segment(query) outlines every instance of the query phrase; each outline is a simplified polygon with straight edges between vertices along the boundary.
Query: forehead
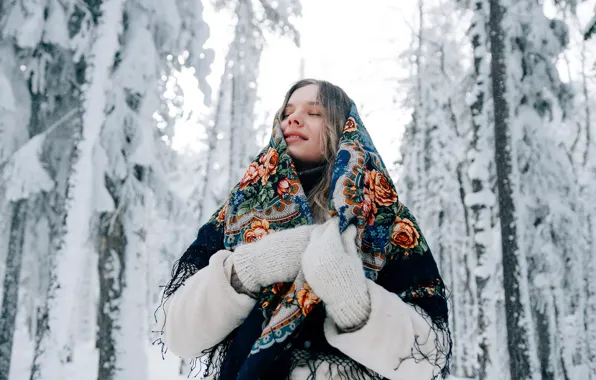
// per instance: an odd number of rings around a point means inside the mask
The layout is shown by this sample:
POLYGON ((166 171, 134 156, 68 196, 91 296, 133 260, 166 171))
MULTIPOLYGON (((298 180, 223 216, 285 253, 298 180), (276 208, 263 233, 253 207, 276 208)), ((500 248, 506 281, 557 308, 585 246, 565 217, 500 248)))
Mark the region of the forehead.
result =
POLYGON ((311 103, 317 101, 318 91, 318 86, 311 84, 300 88, 293 92, 288 101, 288 106, 306 103, 311 103))

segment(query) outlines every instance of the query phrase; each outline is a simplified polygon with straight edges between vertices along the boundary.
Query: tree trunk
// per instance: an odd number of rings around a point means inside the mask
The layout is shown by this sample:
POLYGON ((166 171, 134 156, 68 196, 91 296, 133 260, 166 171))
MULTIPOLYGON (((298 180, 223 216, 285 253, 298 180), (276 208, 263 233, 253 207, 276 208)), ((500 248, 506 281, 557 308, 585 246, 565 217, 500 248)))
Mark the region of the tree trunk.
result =
MULTIPOLYGON (((43 150, 43 160, 47 165, 47 169, 56 185, 54 189, 44 197, 44 212, 49 224, 49 245, 42 277, 45 281, 50 275, 50 267, 54 260, 55 255, 62 243, 64 230, 63 224, 66 214, 67 193, 70 170, 75 154, 75 140, 80 132, 80 122, 72 122, 73 117, 78 120, 80 116, 78 109, 79 100, 73 95, 60 109, 65 112, 45 116, 39 109, 39 102, 33 109, 33 114, 36 119, 31 122, 43 124, 49 120, 56 119, 60 126, 52 129, 47 135, 43 150)), ((39 344, 42 337, 48 329, 48 311, 47 288, 41 291, 46 293, 37 298, 37 312, 32 315, 36 321, 36 326, 32 331, 35 335, 36 344, 34 358, 34 362, 38 361, 37 356, 41 354, 39 344)), ((32 372, 38 371, 35 363, 32 368, 32 372)))
POLYGON ((227 69, 225 70, 219 90, 215 115, 214 124, 207 127, 207 138, 208 146, 206 154, 205 172, 200 191, 200 201, 197 208, 197 218, 201 224, 206 222, 211 215, 212 210, 214 206, 220 203, 216 196, 216 178, 218 178, 218 172, 215 165, 217 161, 218 138, 217 135, 221 132, 222 126, 222 117, 225 110, 224 103, 226 98, 225 95, 224 84, 226 80, 227 69))
POLYGON ((588 365, 590 374, 596 379, 596 289, 593 284, 593 275, 596 271, 596 222, 593 218, 592 215, 588 215, 588 228, 591 240, 591 254, 588 252, 586 274, 584 281, 584 286, 586 301, 586 306, 584 316, 585 332, 587 336, 587 357, 585 361, 588 365))
POLYGON ((98 379, 107 380, 112 380, 116 377, 117 365, 117 356, 116 343, 117 319, 120 315, 121 297, 124 285, 125 257, 126 244, 121 215, 115 215, 111 213, 103 213, 100 218, 98 255, 99 289, 99 300, 97 321, 98 331, 96 346, 99 354, 98 379))
MULTIPOLYGON (((237 87, 237 80, 236 75, 237 71, 235 67, 240 64, 239 57, 234 57, 234 68, 230 83, 231 91, 230 100, 230 117, 229 138, 230 142, 229 155, 228 182, 226 188, 232 189, 234 186, 241 178, 237 178, 237 174, 240 166, 239 147, 239 140, 240 128, 244 127, 243 125, 239 125, 235 123, 238 111, 241 107, 240 105, 235 103, 237 87)), ((236 39, 240 38, 237 32, 236 34, 236 39)))
POLYGON ((235 34, 229 56, 233 63, 231 70, 231 76, 229 80, 230 106, 230 148, 228 188, 235 186, 242 177, 250 160, 254 157, 255 150, 254 114, 257 74, 255 70, 259 65, 262 48, 260 33, 253 22, 248 21, 256 18, 251 2, 239 2, 235 11, 238 21, 235 30, 235 34))
MULTIPOLYGON (((72 313, 76 306, 75 297, 85 260, 84 255, 90 253, 90 225, 94 215, 93 195, 94 147, 99 138, 105 117, 104 113, 107 102, 106 89, 111 77, 114 57, 120 45, 119 34, 122 28, 124 0, 107 0, 101 3, 100 10, 101 14, 86 61, 85 84, 85 93, 81 108, 83 114, 80 132, 73 138, 76 147, 70 165, 71 173, 68 180, 66 210, 66 214, 62 223, 61 243, 50 268, 50 282, 47 300, 47 327, 39 332, 31 378, 33 380, 60 380, 64 378, 65 365, 72 361, 72 313)), ((77 117, 74 122, 81 122, 81 118, 77 117)))
POLYGON ((22 261, 27 209, 27 199, 21 199, 13 203, 12 208, 12 217, 4 278, 3 290, 2 307, 0 313, 0 380, 8 380, 12 355, 12 347, 15 330, 15 325, 17 310, 22 261))
POLYGON ((534 314, 535 316, 537 332, 537 339, 539 358, 541 365, 541 380, 555 380, 555 374, 554 367, 556 363, 552 363, 553 358, 552 354, 554 342, 552 331, 558 327, 553 326, 553 321, 550 317, 549 310, 553 306, 549 304, 542 307, 542 310, 536 310, 534 314))
POLYGON ((505 51, 505 32, 502 25, 504 10, 499 0, 490 0, 489 34, 492 58, 491 67, 494 107, 495 141, 495 154, 501 235, 504 291, 505 299, 507 332, 511 379, 522 380, 531 380, 533 371, 531 353, 532 343, 530 337, 531 328, 529 319, 524 307, 523 291, 527 289, 527 278, 525 258, 518 248, 518 240, 517 221, 513 189, 514 175, 512 163, 512 151, 509 109, 506 90, 507 84, 507 75, 505 51))
POLYGON ((122 187, 131 186, 129 181, 138 181, 146 190, 146 184, 143 183, 147 169, 136 165, 123 182, 114 182, 107 178, 107 188, 116 206, 116 211, 102 214, 99 230, 99 256, 98 265, 100 288, 98 315, 98 329, 97 346, 99 353, 99 369, 98 378, 104 380, 146 380, 148 375, 145 349, 148 342, 148 317, 147 270, 146 228, 143 213, 145 209, 145 194, 137 194, 133 197, 120 197, 119 194, 126 194, 122 187))
POLYGON ((409 198, 408 201, 409 207, 416 212, 422 209, 422 205, 424 197, 422 157, 424 149, 423 140, 423 129, 426 122, 426 117, 424 104, 422 78, 424 70, 423 65, 424 60, 423 55, 424 35, 424 0, 418 0, 417 6, 419 27, 417 42, 415 60, 416 72, 416 102, 410 132, 411 136, 410 138, 414 146, 412 155, 410 159, 415 163, 410 166, 413 175, 412 188, 408 189, 409 198))
MULTIPOLYGON (((596 271, 596 237, 596 229, 593 229, 593 224, 592 215, 596 215, 596 208, 593 207, 591 211, 587 210, 586 220, 587 224, 588 248, 583 262, 584 270, 582 296, 584 300, 583 321, 582 358, 582 362, 585 363, 592 378, 596 379, 596 291, 593 285, 593 275, 596 271)), ((582 87, 584 98, 585 136, 586 140, 582 163, 584 172, 587 168, 591 151, 591 129, 592 129, 590 104, 591 96, 588 85, 586 48, 586 40, 582 41, 581 56, 581 65, 582 87)), ((585 190, 592 198, 586 200, 593 204, 594 195, 593 191, 585 190)))
POLYGON ((485 380, 490 374, 490 365, 496 358, 491 357, 492 332, 494 313, 494 294, 487 294, 487 286, 491 281, 492 274, 496 260, 491 256, 493 222, 492 209, 494 195, 491 190, 491 184, 492 180, 490 167, 491 155, 489 143, 490 136, 489 121, 486 100, 489 89, 489 68, 486 53, 489 47, 487 36, 486 25, 488 2, 484 0, 475 0, 474 5, 474 14, 470 30, 474 61, 474 86, 472 92, 475 100, 471 105, 473 137, 468 155, 470 162, 468 174, 472 189, 471 193, 466 196, 466 205, 469 209, 474 249, 476 257, 475 279, 478 304, 477 325, 477 372, 475 377, 479 380, 485 380))
POLYGON ((591 121, 590 96, 588 87, 587 83, 588 79, 586 73, 586 45, 585 41, 582 41, 581 58, 581 64, 582 88, 582 92, 584 97, 585 105, 585 138, 586 140, 585 145, 585 149, 583 154, 582 165, 585 167, 589 161, 590 147, 591 142, 592 144, 591 135, 591 131, 592 125, 591 121))
MULTIPOLYGON (((49 262, 49 287, 47 291, 45 304, 38 310, 35 349, 31 373, 31 380, 51 378, 60 376, 61 366, 71 361, 69 349, 66 345, 59 344, 57 348, 50 335, 59 333, 51 330, 52 319, 55 324, 67 314, 64 310, 73 310, 74 301, 66 308, 53 306, 61 301, 56 297, 56 292, 62 289, 58 279, 60 271, 58 266, 57 257, 60 253, 64 254, 64 242, 67 231, 67 215, 69 211, 68 203, 72 201, 72 187, 71 178, 73 174, 73 167, 79 156, 80 152, 78 145, 82 136, 81 113, 73 112, 64 123, 63 130, 72 131, 72 149, 64 163, 67 168, 65 182, 55 181, 60 184, 64 183, 65 187, 62 194, 60 185, 56 188, 53 210, 59 218, 55 224, 51 223, 50 230, 58 237, 52 237, 54 247, 49 262)), ((70 291, 67 296, 72 301, 74 297, 70 291)), ((66 342, 69 338, 62 336, 62 342, 66 342)))
MULTIPOLYGON (((454 314, 454 325, 459 326, 460 336, 465 337, 467 331, 473 328, 474 323, 476 323, 475 313, 470 311, 477 308, 477 303, 474 280, 474 277, 471 270, 475 261, 470 263, 470 258, 474 258, 473 252, 465 252, 459 256, 462 258, 456 263, 452 278, 457 279, 458 289, 454 288, 453 297, 456 293, 461 300, 458 302, 452 301, 455 311, 458 307, 462 309, 457 315, 458 319, 454 314)), ((460 354, 462 358, 456 358, 457 351, 454 352, 454 363, 461 363, 454 368, 454 374, 472 378, 476 371, 477 357, 474 353, 476 349, 467 344, 456 344, 455 347, 461 346, 460 354)), ((466 240, 472 242, 471 222, 469 214, 469 210, 465 203, 466 189, 464 169, 464 163, 460 162, 457 166, 456 172, 458 185, 459 199, 461 206, 464 220, 466 240)))
POLYGON ((145 380, 149 378, 146 348, 150 342, 149 337, 149 323, 148 284, 146 274, 148 269, 147 257, 150 252, 146 244, 147 227, 142 216, 144 204, 142 200, 133 210, 125 212, 123 220, 126 248, 124 259, 124 274, 121 305, 121 311, 118 322, 119 328, 117 337, 119 374, 114 380, 145 380))
POLYGON ((99 353, 99 366, 98 379, 107 380, 143 380, 147 378, 147 366, 144 349, 148 342, 147 313, 146 252, 144 244, 144 230, 127 231, 127 218, 121 214, 104 213, 101 218, 99 256, 98 266, 100 285, 100 294, 98 312, 98 327, 97 346, 99 353))

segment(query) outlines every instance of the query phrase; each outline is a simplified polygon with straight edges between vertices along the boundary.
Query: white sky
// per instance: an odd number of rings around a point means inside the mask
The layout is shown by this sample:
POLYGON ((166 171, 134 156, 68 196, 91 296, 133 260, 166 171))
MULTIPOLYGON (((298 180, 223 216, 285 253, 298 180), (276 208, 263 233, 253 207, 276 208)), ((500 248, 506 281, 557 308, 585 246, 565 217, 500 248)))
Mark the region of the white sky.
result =
MULTIPOLYGON (((292 83, 300 78, 300 60, 304 60, 304 76, 327 80, 343 88, 359 107, 362 118, 385 162, 389 165, 398 157, 399 138, 409 117, 395 101, 398 84, 396 78, 405 76, 408 68, 396 61, 396 57, 409 45, 411 38, 409 21, 415 1, 400 2, 387 0, 370 0, 366 2, 355 0, 302 0, 303 17, 295 22, 301 32, 301 49, 295 48, 289 39, 270 37, 262 58, 258 91, 260 99, 258 113, 267 111, 272 114, 281 104, 285 93, 292 83)), ((205 18, 210 25, 211 33, 207 46, 215 50, 216 59, 212 67, 213 72, 208 79, 215 90, 223 70, 223 63, 233 31, 233 24, 226 13, 216 13, 206 4, 205 18)), ((191 126, 181 126, 179 141, 188 142, 191 126)))
MULTIPOLYGON (((416 29, 416 1, 376 0, 302 0, 303 17, 295 22, 301 33, 301 49, 294 47, 289 39, 269 37, 262 59, 258 88, 260 100, 257 106, 257 114, 273 113, 281 104, 285 93, 292 83, 300 78, 300 66, 303 59, 305 76, 327 80, 342 87, 359 107, 361 116, 386 164, 390 166, 393 161, 399 157, 399 142, 405 125, 410 119, 410 113, 401 106, 401 99, 405 94, 399 88, 398 80, 407 76, 410 69, 404 61, 397 61, 397 57, 409 47, 413 37, 412 30, 416 29)), ((215 50, 216 57, 208 80, 212 87, 215 102, 226 53, 233 34, 234 24, 227 12, 214 12, 209 1, 205 1, 205 20, 209 23, 211 35, 206 46, 215 50)), ((193 137, 201 133, 195 122, 179 126, 174 144, 179 148, 193 145, 193 137)), ((185 94, 194 100, 188 103, 195 106, 201 103, 202 95, 198 92, 194 78, 187 76, 185 94)), ((579 23, 585 24, 592 13, 596 0, 587 0, 578 6, 579 23)), ((569 53, 566 62, 560 61, 561 65, 569 63, 573 66, 578 65, 578 59, 569 53)), ((546 16, 555 17, 556 10, 545 1, 546 16)), ((561 66, 560 71, 563 80, 568 80, 565 70, 561 66)), ((199 112, 207 117, 211 112, 203 107, 199 112)))
POLYGON ((364 2, 360 0, 303 0, 303 18, 297 22, 302 35, 301 50, 293 48, 284 41, 273 41, 264 54, 259 88, 264 105, 275 108, 279 106, 288 87, 299 78, 300 60, 304 59, 304 76, 327 80, 342 87, 360 108, 361 116, 384 160, 389 164, 397 158, 399 146, 398 140, 409 117, 394 100, 398 85, 396 78, 405 76, 395 57, 408 47, 412 36, 403 16, 412 13, 413 1, 404 2, 377 0, 364 2))

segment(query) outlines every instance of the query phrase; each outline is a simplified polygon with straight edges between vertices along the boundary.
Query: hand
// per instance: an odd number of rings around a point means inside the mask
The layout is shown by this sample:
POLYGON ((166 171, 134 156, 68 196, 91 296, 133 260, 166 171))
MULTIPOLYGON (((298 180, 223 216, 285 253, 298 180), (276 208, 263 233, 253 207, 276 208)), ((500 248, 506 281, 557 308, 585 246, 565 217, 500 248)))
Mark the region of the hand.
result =
POLYGON ((345 332, 357 330, 365 324, 370 315, 371 303, 361 259, 355 243, 357 232, 356 227, 352 225, 341 235, 339 231, 339 218, 335 217, 320 226, 316 227, 312 233, 310 243, 302 257, 302 268, 306 281, 324 303, 328 314, 340 329, 345 332))
POLYGON ((259 241, 238 246, 230 257, 233 261, 234 268, 233 270, 243 286, 251 293, 257 293, 264 287, 280 282, 293 282, 301 269, 301 257, 309 243, 311 232, 315 226, 307 225, 271 233, 265 236, 259 241))

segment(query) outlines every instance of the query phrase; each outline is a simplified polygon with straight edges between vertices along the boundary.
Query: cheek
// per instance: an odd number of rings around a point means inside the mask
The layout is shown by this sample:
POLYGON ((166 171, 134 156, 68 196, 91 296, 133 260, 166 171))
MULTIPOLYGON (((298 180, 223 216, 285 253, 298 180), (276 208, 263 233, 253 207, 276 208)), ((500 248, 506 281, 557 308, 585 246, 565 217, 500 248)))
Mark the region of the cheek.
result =
POLYGON ((326 128, 323 122, 320 122, 313 126, 312 131, 313 138, 313 142, 316 143, 317 147, 321 147, 320 146, 323 140, 322 134, 325 133, 326 128))

